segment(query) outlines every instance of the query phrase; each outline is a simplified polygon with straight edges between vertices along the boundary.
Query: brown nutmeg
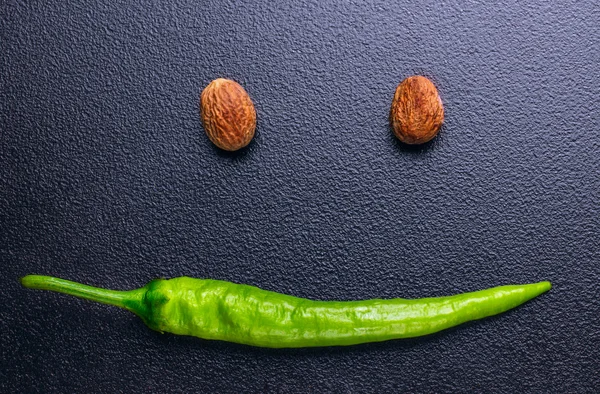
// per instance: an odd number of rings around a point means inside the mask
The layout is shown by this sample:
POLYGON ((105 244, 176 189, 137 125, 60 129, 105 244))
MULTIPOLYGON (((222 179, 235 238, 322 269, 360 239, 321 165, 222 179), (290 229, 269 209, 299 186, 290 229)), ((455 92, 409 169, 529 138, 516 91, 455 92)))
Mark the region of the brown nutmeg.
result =
POLYGON ((207 135, 214 144, 223 150, 234 151, 242 148, 248 145, 255 134, 256 122, 256 112, 252 101, 243 87, 234 81, 222 78, 218 78, 212 81, 202 92, 200 100, 200 108, 203 125, 207 135))
POLYGON ((407 78, 398 85, 392 103, 390 114, 390 120, 393 131, 396 137, 401 141, 407 144, 421 144, 429 141, 436 136, 444 120, 444 111, 441 99, 436 88, 430 80, 422 76, 412 76, 407 78))

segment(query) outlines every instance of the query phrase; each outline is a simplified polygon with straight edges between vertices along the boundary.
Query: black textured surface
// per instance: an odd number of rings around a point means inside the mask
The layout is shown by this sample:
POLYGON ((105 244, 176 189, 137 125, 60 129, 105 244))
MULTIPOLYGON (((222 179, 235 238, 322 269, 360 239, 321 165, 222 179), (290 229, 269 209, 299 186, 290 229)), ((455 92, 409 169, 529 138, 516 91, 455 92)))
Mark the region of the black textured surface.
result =
POLYGON ((398 392, 594 392, 600 387, 599 217, 600 209, 600 7, 597 1, 507 1, 505 5, 476 1, 386 2, 298 1, 272 2, 166 1, 33 2, 0 1, 0 257, 4 279, 0 291, 0 391, 5 392, 398 392), (226 279, 311 298, 328 299, 444 295, 505 284, 552 280, 553 291, 509 313, 423 338, 344 348, 268 350, 155 333, 128 312, 55 294, 21 289, 17 278, 28 273, 48 274, 117 289, 138 287, 155 277, 192 276, 226 279), (201 127, 197 105, 201 89, 216 76, 239 80, 254 100, 258 115, 257 136, 248 148, 236 154, 224 154, 210 144, 201 127), (388 126, 388 111, 396 84, 411 74, 425 74, 435 82, 445 103, 446 121, 438 138, 422 148, 408 148, 395 141, 388 126))

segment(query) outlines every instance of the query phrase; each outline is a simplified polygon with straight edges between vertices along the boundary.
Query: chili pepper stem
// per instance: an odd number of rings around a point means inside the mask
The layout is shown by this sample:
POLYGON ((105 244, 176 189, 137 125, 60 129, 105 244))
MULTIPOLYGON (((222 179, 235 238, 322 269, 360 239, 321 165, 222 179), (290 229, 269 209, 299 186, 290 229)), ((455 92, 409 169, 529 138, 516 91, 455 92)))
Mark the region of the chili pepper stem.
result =
POLYGON ((132 310, 132 301, 139 298, 140 294, 140 289, 136 290, 122 291, 99 288, 71 281, 49 276, 39 275, 27 275, 21 278, 21 283, 24 287, 33 289, 46 290, 62 293, 78 297, 84 299, 115 306, 130 310, 132 310))

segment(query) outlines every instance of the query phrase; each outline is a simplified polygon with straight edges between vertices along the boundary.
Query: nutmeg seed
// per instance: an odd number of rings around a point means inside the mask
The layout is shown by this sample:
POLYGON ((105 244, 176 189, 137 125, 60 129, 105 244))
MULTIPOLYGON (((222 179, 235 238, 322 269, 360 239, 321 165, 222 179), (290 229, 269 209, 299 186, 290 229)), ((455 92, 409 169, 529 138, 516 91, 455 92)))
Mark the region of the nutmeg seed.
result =
POLYGON ((421 76, 412 76, 407 78, 398 85, 392 103, 390 114, 390 120, 393 131, 396 137, 401 141, 407 144, 421 144, 429 141, 435 137, 439 131, 444 119, 444 111, 442 102, 437 90, 433 83, 425 77, 421 76))
POLYGON ((256 113, 253 103, 248 94, 241 85, 234 81, 222 78, 218 78, 212 81, 202 92, 200 100, 200 108, 203 125, 206 133, 210 140, 221 149, 229 151, 235 151, 248 145, 254 136, 256 125, 256 113))

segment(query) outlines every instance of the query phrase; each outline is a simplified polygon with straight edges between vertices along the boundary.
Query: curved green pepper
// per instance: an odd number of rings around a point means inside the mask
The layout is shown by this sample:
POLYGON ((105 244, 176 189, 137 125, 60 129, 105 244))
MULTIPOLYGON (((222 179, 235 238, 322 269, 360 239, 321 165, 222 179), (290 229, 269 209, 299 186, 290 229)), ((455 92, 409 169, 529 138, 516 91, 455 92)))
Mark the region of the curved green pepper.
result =
POLYGON ((166 280, 154 280, 141 288, 128 291, 107 290, 47 276, 29 275, 20 279, 24 287, 56 291, 123 308, 135 313, 151 328, 158 331, 271 348, 287 348, 349 345, 426 335, 466 322, 501 313, 517 306, 549 290, 552 284, 546 281, 532 284, 502 286, 474 292, 444 297, 416 299, 376 299, 360 301, 315 301, 269 291, 246 285, 217 280, 182 277, 166 280))

